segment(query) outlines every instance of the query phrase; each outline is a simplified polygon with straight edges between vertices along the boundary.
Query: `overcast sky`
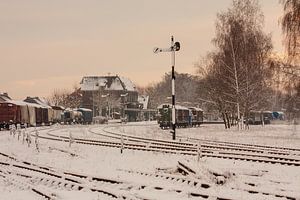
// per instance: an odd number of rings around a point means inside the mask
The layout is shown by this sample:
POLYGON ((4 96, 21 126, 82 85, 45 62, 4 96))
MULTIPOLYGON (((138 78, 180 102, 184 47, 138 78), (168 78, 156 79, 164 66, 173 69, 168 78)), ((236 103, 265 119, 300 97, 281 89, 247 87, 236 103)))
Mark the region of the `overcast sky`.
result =
MULTIPOLYGON (((175 70, 179 72, 192 73, 196 72, 193 64, 213 48, 211 40, 214 36, 214 30, 216 14, 221 11, 225 11, 231 4, 231 0, 102 0, 0 0, 0 67, 1 71, 0 86, 0 92, 8 92, 11 97, 17 99, 23 99, 27 96, 37 96, 46 97, 55 89, 72 88, 73 84, 78 84, 84 75, 97 75, 118 74, 129 78, 135 83, 142 86, 159 81, 165 72, 170 71, 170 55, 166 53, 153 54, 153 47, 170 47, 170 36, 174 35, 176 41, 181 43, 182 48, 176 55, 176 65, 175 70)), ((279 52, 283 51, 281 30, 278 24, 278 20, 282 14, 282 9, 277 0, 260 0, 265 17, 265 31, 272 33, 275 51, 279 52)))

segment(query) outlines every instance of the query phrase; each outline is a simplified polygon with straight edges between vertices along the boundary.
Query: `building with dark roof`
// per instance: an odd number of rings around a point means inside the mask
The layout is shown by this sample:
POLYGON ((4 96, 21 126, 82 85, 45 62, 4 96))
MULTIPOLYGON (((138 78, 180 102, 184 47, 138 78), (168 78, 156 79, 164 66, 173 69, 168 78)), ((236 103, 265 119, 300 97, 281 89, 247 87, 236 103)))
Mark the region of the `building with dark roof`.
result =
POLYGON ((131 108, 139 108, 138 97, 138 93, 135 86, 132 81, 126 78, 116 75, 114 76, 89 76, 83 77, 80 83, 80 86, 82 94, 82 98, 81 107, 87 108, 93 110, 93 116, 108 116, 112 118, 125 117, 126 114, 130 121, 136 121, 133 119, 137 117, 132 113, 125 113, 125 110, 131 108))

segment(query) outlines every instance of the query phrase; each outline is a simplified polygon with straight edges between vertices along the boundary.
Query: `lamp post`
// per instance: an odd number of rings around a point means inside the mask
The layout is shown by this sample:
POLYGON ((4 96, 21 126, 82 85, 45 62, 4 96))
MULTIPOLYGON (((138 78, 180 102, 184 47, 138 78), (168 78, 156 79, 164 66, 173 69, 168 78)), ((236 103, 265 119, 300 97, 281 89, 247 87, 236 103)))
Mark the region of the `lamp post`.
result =
POLYGON ((175 105, 175 69, 174 71, 175 65, 175 51, 179 51, 180 49, 180 44, 179 42, 175 42, 174 44, 174 39, 172 35, 171 37, 171 46, 168 48, 161 48, 155 47, 153 51, 155 52, 153 53, 166 52, 171 52, 171 57, 172 75, 172 132, 171 130, 173 139, 174 141, 176 138, 176 122, 175 105))

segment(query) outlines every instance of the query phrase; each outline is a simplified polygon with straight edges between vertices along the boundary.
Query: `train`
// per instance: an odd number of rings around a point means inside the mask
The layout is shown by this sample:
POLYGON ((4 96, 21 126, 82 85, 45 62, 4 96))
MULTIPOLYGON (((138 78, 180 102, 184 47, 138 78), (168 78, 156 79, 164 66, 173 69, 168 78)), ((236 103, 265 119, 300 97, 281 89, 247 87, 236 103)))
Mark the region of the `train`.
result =
POLYGON ((271 124, 273 120, 285 120, 285 114, 283 112, 279 111, 250 111, 250 114, 248 119, 248 123, 251 124, 256 125, 264 123, 265 124, 271 124))
POLYGON ((23 101, 19 101, 9 100, 10 101, 0 102, 0 129, 8 129, 10 125, 14 124, 15 125, 19 124, 23 127, 32 127, 46 125, 50 125, 56 123, 61 123, 66 124, 77 123, 88 124, 92 123, 92 110, 84 108, 72 109, 65 109, 59 106, 51 106, 43 104, 31 103, 23 101))
MULTIPOLYGON (((186 107, 178 105, 175 106, 175 110, 176 124, 175 122, 176 127, 191 127, 200 126, 203 122, 203 110, 199 108, 193 107, 186 107)), ((157 119, 159 126, 163 129, 167 129, 172 127, 172 105, 170 104, 163 104, 159 106, 158 105, 157 111, 158 109, 157 119)))
POLYGON ((63 112, 62 116, 62 120, 60 120, 66 124, 78 123, 83 124, 91 124, 93 121, 93 117, 92 110, 84 108, 80 108, 76 109, 67 109, 63 112))

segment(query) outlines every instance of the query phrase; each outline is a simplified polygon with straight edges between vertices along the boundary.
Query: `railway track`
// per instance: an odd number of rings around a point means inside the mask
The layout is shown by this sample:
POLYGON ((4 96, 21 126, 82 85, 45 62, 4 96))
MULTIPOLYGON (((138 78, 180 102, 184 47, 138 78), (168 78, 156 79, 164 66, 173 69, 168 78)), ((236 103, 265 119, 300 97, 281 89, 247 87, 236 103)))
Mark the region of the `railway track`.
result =
MULTIPOLYGON (((147 151, 165 153, 176 154, 180 154, 194 156, 198 155, 197 148, 194 144, 169 141, 161 140, 157 140, 146 138, 141 138, 134 136, 126 136, 125 142, 121 143, 121 134, 114 133, 111 137, 118 140, 114 141, 105 141, 92 139, 74 138, 74 142, 81 144, 102 146, 116 148, 121 148, 133 150, 147 151)), ((253 153, 238 151, 229 150, 226 147, 226 150, 222 149, 217 146, 213 146, 213 148, 205 148, 208 146, 201 145, 201 156, 207 157, 236 160, 248 161, 262 163, 279 164, 283 165, 296 166, 300 166, 300 159, 296 156, 279 155, 275 155, 264 153, 259 153, 257 152, 253 153)), ((49 132, 53 132, 56 130, 51 130, 46 134, 49 136, 39 136, 40 138, 45 139, 58 141, 69 142, 69 137, 63 136, 58 136, 49 132)), ((94 131, 88 130, 94 133, 94 131)))
MULTIPOLYGON (((168 184, 139 183, 128 183, 128 180, 124 181, 99 177, 95 177, 88 175, 58 170, 45 166, 37 165, 0 152, 0 177, 22 188, 29 190, 46 199, 58 199, 59 195, 52 192, 55 189, 74 191, 86 190, 104 195, 108 198, 113 199, 147 199, 142 191, 151 191, 157 193, 167 191, 174 195, 185 195, 191 198, 229 200, 240 199, 239 195, 248 199, 255 199, 257 194, 266 197, 266 199, 289 199, 294 200, 299 199, 291 194, 280 191, 276 192, 259 188, 255 183, 245 183, 243 188, 226 188, 223 192, 216 189, 214 184, 205 182, 201 180, 188 177, 180 176, 164 173, 152 173, 132 171, 127 170, 127 174, 135 174, 146 178, 153 179, 157 178, 159 183, 163 180, 168 184), (1 161, 1 156, 12 161, 1 161), (113 191, 109 188, 119 188, 113 191), (184 186, 190 189, 183 189, 184 186)), ((261 155, 264 153, 258 153, 249 155, 247 151, 234 152, 235 154, 228 150, 223 152, 202 147, 202 156, 211 157, 224 156, 223 159, 245 160, 248 161, 287 165, 299 166, 299 160, 278 154, 276 155, 261 155)), ((175 154, 198 155, 194 144, 188 146, 165 143, 161 142, 148 140, 146 141, 128 137, 123 135, 124 139, 123 147, 126 149, 161 152, 175 154)), ((80 144, 104 146, 116 148, 121 148, 122 145, 118 136, 111 134, 116 141, 115 142, 78 138, 74 138, 75 142, 80 144)), ((69 138, 65 136, 60 136, 55 134, 56 129, 49 129, 41 132, 39 137, 44 139, 62 142, 69 142, 69 138)))
POLYGON ((57 199, 57 195, 47 191, 47 189, 41 190, 38 186, 42 185, 47 188, 51 189, 52 188, 57 189, 77 191, 85 191, 96 192, 106 196, 111 199, 141 199, 125 193, 126 193, 123 189, 131 186, 126 183, 122 182, 118 180, 109 179, 100 177, 95 177, 87 175, 72 172, 60 171, 54 170, 47 167, 37 165, 26 161, 22 161, 16 158, 6 154, 0 153, 2 157, 12 161, 0 161, 0 178, 3 178, 13 184, 18 186, 22 189, 30 190, 43 197, 47 199, 52 200, 57 199), (116 188, 124 192, 117 192, 116 188))
POLYGON ((52 170, 46 167, 27 162, 22 161, 14 157, 1 153, 1 156, 16 162, 6 162, 0 161, 0 177, 24 190, 29 190, 46 199, 53 200, 60 199, 59 195, 52 191, 55 190, 81 191, 82 190, 100 193, 106 195, 106 199, 148 199, 143 197, 141 198, 122 194, 116 194, 116 190, 112 191, 108 188, 122 188, 118 190, 135 190, 134 193, 152 190, 157 193, 167 191, 175 195, 184 195, 190 198, 227 200, 241 199, 237 196, 243 196, 244 199, 253 199, 257 193, 266 197, 266 198, 279 199, 286 199, 295 200, 298 198, 281 192, 278 193, 263 191, 253 186, 246 188, 226 188, 223 190, 214 190, 216 186, 210 183, 206 183, 198 179, 177 175, 162 173, 155 173, 141 172, 129 170, 121 170, 132 175, 136 175, 152 179, 157 179, 160 184, 150 183, 136 184, 130 185, 118 180, 97 177, 71 172, 60 172, 52 170), (184 185, 190 189, 186 190, 181 187, 184 185), (168 184, 161 184, 162 180, 168 184), (106 187, 102 187, 104 183, 106 187), (102 186, 97 186, 98 184, 102 186))
MULTIPOLYGON (((252 145, 236 143, 218 142, 210 140, 205 142, 201 141, 201 150, 205 152, 211 152, 211 150, 216 150, 225 154, 240 155, 249 155, 248 152, 254 153, 255 156, 263 158, 264 157, 269 158, 273 158, 276 160, 281 160, 300 161, 300 149, 280 147, 276 147, 259 145, 252 145), (289 156, 287 157, 279 157, 281 156, 289 156), (242 153, 246 151, 248 153, 242 153)), ((144 142, 148 142, 152 144, 161 145, 178 148, 188 151, 197 151, 197 146, 200 140, 196 140, 198 143, 183 142, 154 139, 145 138, 134 136, 129 135, 125 135, 128 141, 144 142)), ((113 132, 103 129, 103 131, 111 135, 111 136, 95 132, 90 129, 90 132, 104 136, 109 137, 113 137, 119 139, 122 137, 122 134, 113 132)))
MULTIPOLYGON (((275 192, 269 189, 265 190, 265 191, 261 189, 261 186, 257 188, 257 185, 253 183, 244 182, 242 187, 236 188, 238 187, 230 187, 224 190, 227 192, 220 190, 217 192, 210 190, 217 186, 212 183, 208 183, 200 179, 194 177, 190 177, 179 175, 175 175, 164 173, 153 173, 137 171, 129 170, 119 170, 126 172, 131 175, 145 176, 143 177, 148 178, 155 178, 161 180, 167 180, 170 182, 180 185, 184 184, 189 187, 194 189, 190 191, 189 190, 188 195, 192 197, 201 197, 205 199, 211 198, 214 199, 235 199, 235 197, 231 195, 227 195, 226 193, 244 193, 242 196, 246 199, 255 199, 255 194, 259 194, 263 196, 267 199, 267 198, 276 199, 283 199, 296 200, 297 198, 296 196, 290 195, 284 191, 286 190, 281 189, 280 192, 275 192)), ((183 191, 180 189, 176 189, 176 192, 180 193, 183 191)))
MULTIPOLYGON (((195 148, 195 143, 196 142, 197 145, 200 141, 201 146, 206 148, 215 149, 225 150, 242 151, 258 153, 265 153, 281 155, 293 155, 300 156, 300 149, 293 148, 277 147, 270 146, 264 145, 255 145, 238 143, 226 142, 221 142, 210 140, 203 140, 191 138, 188 139, 196 141, 194 143, 181 141, 181 142, 176 141, 172 141, 157 139, 152 139, 135 136, 129 135, 123 135, 127 138, 132 141, 142 141, 161 144, 162 143, 165 145, 174 145, 189 148, 187 149, 194 148, 195 148)), ((122 135, 122 134, 107 130, 107 128, 104 128, 103 131, 111 135, 109 135, 98 133, 90 129, 89 131, 95 134, 103 136, 116 138, 119 139, 122 135)), ((187 139, 185 138, 181 137, 183 139, 187 139)), ((113 126, 111 127, 115 127, 117 126, 113 126)))
MULTIPOLYGON (((78 191, 87 191, 100 193, 106 195, 105 199, 141 199, 146 200, 145 193, 143 196, 143 191, 152 191, 151 194, 155 193, 159 194, 167 191, 172 196, 184 196, 188 198, 192 197, 194 198, 205 199, 210 198, 222 200, 232 200, 239 199, 225 193, 222 194, 218 194, 210 187, 214 187, 214 186, 197 182, 192 182, 186 178, 181 177, 168 174, 161 175, 146 173, 136 173, 138 176, 146 177, 154 179, 156 177, 163 179, 168 183, 162 185, 160 179, 157 183, 150 180, 142 183, 143 184, 134 182, 133 184, 126 183, 119 180, 95 177, 87 175, 71 172, 48 170, 44 167, 40 167, 35 164, 27 162, 26 163, 11 156, 3 156, 7 154, 1 153, 2 157, 5 157, 15 162, 0 161, 0 177, 11 183, 22 190, 29 190, 42 197, 49 200, 54 200, 61 199, 59 193, 52 192, 57 190, 78 191), (126 195, 123 193, 128 193, 131 189, 135 195, 126 195), (189 189, 186 190, 182 189, 182 185, 186 185, 189 189), (116 190, 123 191, 116 195, 116 190), (142 197, 138 197, 140 192, 142 197), (110 188, 114 188, 113 192, 110 188)), ((251 194, 245 193, 249 200, 251 198, 251 194)), ((123 171, 126 173, 135 173, 132 171, 123 171)))
MULTIPOLYGON (((218 141, 213 140, 209 140, 193 138, 189 138, 189 140, 197 142, 204 142, 208 144, 215 144, 223 146, 234 147, 248 148, 261 150, 262 151, 267 151, 271 153, 278 154, 283 154, 281 155, 287 154, 300 155, 300 149, 296 148, 281 147, 275 146, 263 145, 249 144, 232 142, 218 141)), ((186 139, 185 137, 178 136, 179 138, 186 139)))

